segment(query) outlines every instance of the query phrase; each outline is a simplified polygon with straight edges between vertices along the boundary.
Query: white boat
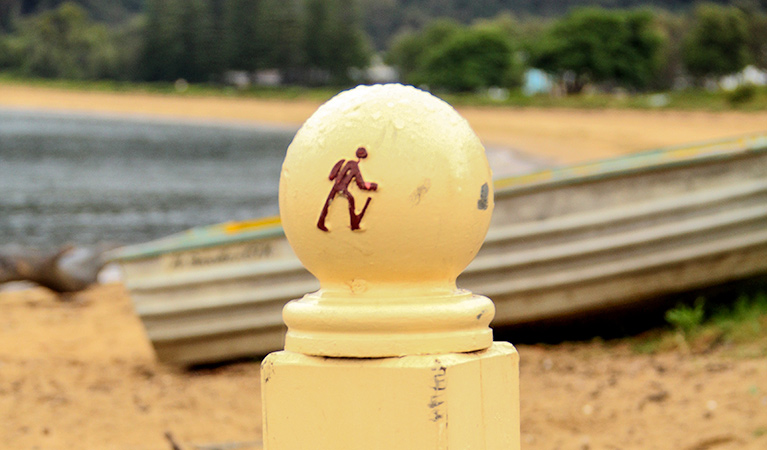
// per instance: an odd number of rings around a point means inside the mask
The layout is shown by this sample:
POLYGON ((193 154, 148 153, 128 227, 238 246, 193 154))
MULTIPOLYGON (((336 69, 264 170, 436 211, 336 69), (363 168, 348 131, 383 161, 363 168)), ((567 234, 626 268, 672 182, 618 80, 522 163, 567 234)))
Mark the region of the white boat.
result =
MULTIPOLYGON (((459 286, 491 298, 497 307, 493 327, 510 326, 633 305, 670 294, 716 285, 767 273, 767 133, 702 144, 640 153, 630 156, 541 171, 495 181, 495 211, 486 241, 476 258, 458 280, 459 286)), ((277 217, 255 221, 231 223, 203 227, 148 243, 122 248, 111 256, 121 264, 125 283, 160 361, 184 366, 261 355, 282 348, 285 330, 280 315, 285 303, 317 289, 320 285, 300 264, 286 241, 277 217)))

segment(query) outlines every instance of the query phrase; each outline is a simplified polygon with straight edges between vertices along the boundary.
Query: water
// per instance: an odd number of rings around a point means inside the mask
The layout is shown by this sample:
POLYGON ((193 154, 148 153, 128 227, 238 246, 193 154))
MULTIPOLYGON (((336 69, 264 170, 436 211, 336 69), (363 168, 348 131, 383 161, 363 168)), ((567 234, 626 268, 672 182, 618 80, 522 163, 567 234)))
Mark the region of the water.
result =
POLYGON ((20 111, 0 109, 0 246, 11 244, 40 247, 52 247, 68 243, 87 246, 99 243, 128 244, 148 241, 196 226, 277 214, 277 197, 280 166, 296 129, 275 129, 253 126, 222 125, 20 111))

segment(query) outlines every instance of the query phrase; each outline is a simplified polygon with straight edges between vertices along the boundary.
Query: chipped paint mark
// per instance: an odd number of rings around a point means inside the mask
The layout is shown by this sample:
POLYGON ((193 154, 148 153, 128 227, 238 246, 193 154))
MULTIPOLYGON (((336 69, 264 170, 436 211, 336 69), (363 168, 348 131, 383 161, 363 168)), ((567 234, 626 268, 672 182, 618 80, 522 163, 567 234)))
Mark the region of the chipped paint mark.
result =
POLYGON ((443 406, 445 402, 444 396, 444 392, 446 388, 446 367, 442 365, 439 360, 435 360, 435 362, 440 365, 431 369, 433 373, 431 386, 432 392, 428 405, 430 412, 430 420, 433 422, 437 422, 443 419, 446 419, 446 414, 443 406))
POLYGON ((348 283, 351 291, 355 294, 360 294, 365 292, 368 288, 368 283, 363 279, 354 279, 348 283))
POLYGON ((268 360, 264 360, 262 363, 261 367, 263 374, 263 380, 264 384, 268 383, 271 379, 273 372, 273 362, 268 360))
POLYGON ((411 195, 410 198, 413 204, 418 205, 423 197, 429 190, 431 186, 431 181, 428 177, 421 182, 421 183, 411 195))
POLYGON ((480 198, 477 203, 478 210, 487 210, 489 202, 488 203, 489 192, 489 188, 488 183, 484 183, 481 188, 480 198))

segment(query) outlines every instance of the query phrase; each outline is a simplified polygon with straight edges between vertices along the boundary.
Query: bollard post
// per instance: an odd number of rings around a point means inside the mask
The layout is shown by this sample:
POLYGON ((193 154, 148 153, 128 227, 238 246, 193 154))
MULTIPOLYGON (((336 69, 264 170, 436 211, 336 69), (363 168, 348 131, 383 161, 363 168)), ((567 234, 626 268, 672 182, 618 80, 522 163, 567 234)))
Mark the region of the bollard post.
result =
POLYGON ((286 304, 282 315, 288 328, 284 351, 269 354, 262 363, 263 437, 266 450, 334 450, 519 449, 519 402, 518 355, 512 344, 492 341, 493 304, 488 298, 456 288, 456 278, 475 256, 487 232, 493 207, 492 175, 481 143, 464 119, 450 106, 426 92, 400 85, 363 86, 341 93, 320 107, 302 126, 288 149, 280 179, 280 212, 286 236, 303 265, 320 280, 321 290, 286 304))

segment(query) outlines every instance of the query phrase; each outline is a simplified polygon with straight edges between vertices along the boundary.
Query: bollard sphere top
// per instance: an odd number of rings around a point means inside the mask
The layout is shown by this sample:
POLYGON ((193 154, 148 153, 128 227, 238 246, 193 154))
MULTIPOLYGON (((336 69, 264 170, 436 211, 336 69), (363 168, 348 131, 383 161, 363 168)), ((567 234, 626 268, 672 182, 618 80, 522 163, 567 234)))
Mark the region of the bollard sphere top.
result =
POLYGON ((339 94, 320 107, 299 130, 289 147, 281 172, 279 200, 282 223, 288 240, 301 261, 321 282, 321 296, 338 297, 361 296, 391 296, 391 291, 407 291, 420 296, 443 295, 456 291, 455 280, 477 253, 487 232, 493 207, 492 175, 481 143, 466 121, 448 104, 428 93, 409 86, 390 84, 358 87, 339 94))

